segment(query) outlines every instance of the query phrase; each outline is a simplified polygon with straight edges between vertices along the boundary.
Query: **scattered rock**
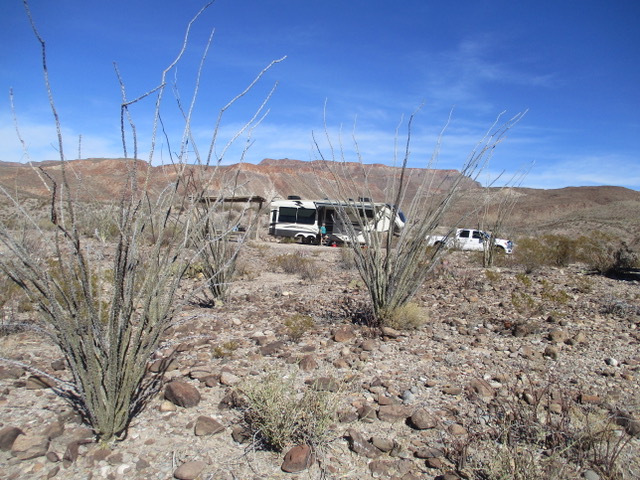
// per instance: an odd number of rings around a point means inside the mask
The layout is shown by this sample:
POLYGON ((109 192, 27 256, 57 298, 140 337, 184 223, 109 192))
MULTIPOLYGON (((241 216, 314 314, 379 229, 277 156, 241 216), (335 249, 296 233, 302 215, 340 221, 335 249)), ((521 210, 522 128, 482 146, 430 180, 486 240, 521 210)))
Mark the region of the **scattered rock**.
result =
POLYGON ((318 364, 316 360, 314 355, 308 354, 310 355, 306 355, 300 360, 299 364, 299 368, 304 371, 310 371, 314 370, 318 368, 318 364))
POLYGON ((615 412, 614 417, 616 424, 624 428, 628 435, 635 437, 640 436, 640 420, 636 419, 633 415, 625 411, 619 410, 615 412))
POLYGON ((426 409, 422 408, 413 413, 409 419, 409 425, 416 429, 421 430, 436 428, 437 424, 437 421, 433 415, 426 409))
POLYGON ((205 416, 199 416, 196 421, 196 424, 194 430, 195 435, 198 436, 212 435, 222 431, 226 428, 213 418, 205 416))
POLYGON ((381 421, 393 423, 406 420, 412 413, 413 409, 414 408, 403 405, 384 405, 379 407, 378 413, 378 417, 381 421))
POLYGON ((344 343, 352 341, 356 336, 355 332, 353 327, 349 325, 345 325, 340 327, 334 331, 333 336, 333 341, 340 343, 344 343))
POLYGON ((310 467, 315 461, 315 456, 310 446, 306 445, 297 445, 290 449, 285 455, 281 468, 284 472, 291 473, 295 473, 303 471, 310 467))
POLYGON ((49 445, 49 440, 46 436, 34 434, 20 434, 15 439, 11 447, 11 454, 21 460, 26 460, 46 455, 49 445))
POLYGON ((185 382, 179 381, 173 381, 166 385, 164 396, 167 400, 180 407, 188 408, 196 406, 200 401, 201 397, 199 391, 193 386, 185 382))
POLYGON ((0 430, 0 450, 5 451, 10 451, 13 444, 16 438, 20 435, 24 435, 24 432, 20 428, 12 426, 6 426, 0 430))
POLYGON ((261 347, 259 350, 262 356, 272 356, 282 351, 286 346, 285 341, 274 341, 261 347))
POLYGON ((359 455, 364 456, 368 458, 376 458, 380 456, 382 452, 377 448, 366 440, 359 432, 352 428, 347 430, 346 438, 349 444, 350 449, 359 455))
POLYGON ((241 382, 241 378, 229 372, 227 372, 223 371, 220 375, 220 379, 219 380, 220 384, 227 386, 232 386, 237 384, 241 382))
POLYGON ((204 461, 188 461, 179 466, 174 472, 173 476, 179 480, 195 480, 203 471, 207 465, 204 461))

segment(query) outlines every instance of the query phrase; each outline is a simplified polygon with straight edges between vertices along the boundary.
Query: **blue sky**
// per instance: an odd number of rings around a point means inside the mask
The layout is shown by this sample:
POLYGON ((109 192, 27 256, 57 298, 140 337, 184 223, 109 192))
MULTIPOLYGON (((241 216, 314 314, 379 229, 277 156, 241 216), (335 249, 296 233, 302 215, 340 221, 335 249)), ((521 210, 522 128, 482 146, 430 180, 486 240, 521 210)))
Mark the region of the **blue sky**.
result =
MULTIPOLYGON (((277 81, 277 87, 257 127, 246 131, 224 155, 223 163, 239 162, 243 145, 252 144, 243 160, 256 163, 265 158, 316 159, 311 132, 316 135, 326 156, 331 155, 324 139, 325 122, 335 148, 342 144, 346 160, 355 160, 354 134, 363 162, 393 164, 394 144, 404 144, 407 117, 422 105, 413 123, 410 167, 427 167, 439 134, 452 111, 452 118, 443 135, 437 168, 460 168, 470 151, 502 111, 504 120, 526 109, 527 113, 499 147, 479 180, 485 183, 502 171, 506 180, 521 169, 530 170, 521 185, 538 189, 586 185, 618 185, 640 190, 640 4, 637 0, 596 1, 592 0, 484 1, 439 2, 424 0, 382 1, 374 0, 217 0, 194 24, 187 49, 178 68, 169 75, 162 113, 166 136, 159 135, 153 163, 169 162, 169 152, 179 150, 183 124, 170 86, 176 84, 182 104, 188 107, 199 62, 210 33, 215 32, 202 74, 191 126, 196 147, 206 154, 220 108, 242 91, 267 64, 286 55, 286 59, 271 68, 250 93, 225 111, 219 131, 216 154, 254 114, 277 81)), ((55 100, 62 124, 66 158, 123 156, 120 138, 120 87, 112 64, 116 61, 130 99, 143 94, 159 84, 161 71, 173 61, 182 44, 187 23, 205 2, 200 0, 112 0, 105 2, 30 0, 32 15, 47 45, 49 72, 55 100)), ((0 1, 0 161, 57 159, 55 132, 42 80, 40 48, 30 29, 21 0, 0 1), (30 152, 26 157, 17 138, 8 94, 12 87, 17 124, 30 152)), ((154 98, 148 98, 131 109, 138 133, 139 156, 148 160, 154 98)))

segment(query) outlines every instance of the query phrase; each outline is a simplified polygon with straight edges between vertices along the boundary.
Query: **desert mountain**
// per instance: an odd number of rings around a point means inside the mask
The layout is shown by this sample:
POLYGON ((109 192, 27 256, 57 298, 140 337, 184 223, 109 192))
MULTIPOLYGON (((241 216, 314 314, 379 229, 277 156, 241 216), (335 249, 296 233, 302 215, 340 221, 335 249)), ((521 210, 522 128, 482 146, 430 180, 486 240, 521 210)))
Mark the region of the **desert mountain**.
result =
MULTIPOLYGON (((629 240, 640 238, 640 192, 616 186, 574 187, 547 190, 526 188, 488 189, 467 177, 462 184, 462 194, 455 206, 451 218, 473 210, 482 202, 494 207, 503 202, 506 195, 515 201, 515 206, 508 222, 510 231, 516 236, 543 233, 586 234, 595 230, 602 230, 629 240)), ((322 198, 336 186, 336 176, 343 180, 349 190, 349 195, 369 197, 376 201, 389 201, 384 194, 391 179, 397 178, 400 172, 398 168, 379 164, 363 165, 352 163, 338 166, 319 161, 308 162, 290 159, 265 159, 258 164, 239 164, 219 167, 218 179, 238 185, 237 194, 262 196, 268 200, 295 195, 309 199, 322 198)), ((99 201, 107 201, 121 195, 121 185, 134 164, 140 182, 148 176, 152 190, 160 190, 175 179, 175 165, 149 167, 146 162, 121 159, 85 159, 66 162, 64 166, 70 174, 68 178, 79 197, 99 201)), ((59 181, 63 166, 58 160, 27 164, 0 162, 0 185, 11 194, 46 199, 50 194, 48 188, 53 178, 59 181)), ((409 169, 409 198, 423 180, 434 186, 431 192, 446 191, 458 172, 450 170, 409 169)), ((467 215, 466 221, 471 227, 482 223, 481 212, 467 215)), ((221 184, 212 186, 212 196, 220 191, 221 184)))

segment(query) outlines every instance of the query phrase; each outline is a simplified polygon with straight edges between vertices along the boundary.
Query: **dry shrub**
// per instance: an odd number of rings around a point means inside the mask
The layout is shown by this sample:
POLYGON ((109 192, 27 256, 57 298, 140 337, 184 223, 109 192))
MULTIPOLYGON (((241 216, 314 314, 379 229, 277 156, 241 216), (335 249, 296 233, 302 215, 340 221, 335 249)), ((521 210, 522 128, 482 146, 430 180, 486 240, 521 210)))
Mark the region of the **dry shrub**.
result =
POLYGON ((287 334, 290 340, 297 343, 304 335, 314 328, 315 323, 312 317, 308 315, 296 314, 285 319, 284 322, 287 334))
MULTIPOLYGON (((469 453, 470 467, 465 478, 486 479, 516 479, 520 480, 576 478, 579 473, 589 469, 596 471, 602 478, 610 480, 628 478, 625 474, 631 471, 628 461, 637 463, 638 459, 631 449, 632 437, 615 424, 616 416, 596 407, 577 404, 571 393, 553 381, 538 385, 525 377, 516 384, 510 386, 487 405, 478 401, 478 408, 486 414, 486 427, 469 435, 465 448, 449 448, 450 452, 459 452, 469 453)), ((453 458, 454 465, 466 463, 453 458)))
POLYGON ((389 327, 399 330, 413 330, 418 329, 428 322, 429 319, 427 311, 418 304, 411 302, 385 313, 382 317, 383 321, 382 324, 389 327))
POLYGON ((580 237, 577 243, 577 255, 578 259, 587 265, 591 271, 601 274, 610 275, 614 275, 622 273, 640 266, 640 260, 637 253, 633 251, 629 245, 601 231, 597 231, 588 236, 580 237))
POLYGON ((295 274, 306 280, 313 280, 322 275, 322 270, 318 269, 314 260, 300 252, 296 252, 292 253, 284 254, 276 256, 274 263, 278 268, 282 269, 284 273, 291 274, 295 274))
POLYGON ((316 389, 314 384, 306 386, 303 392, 299 392, 295 385, 295 376, 285 375, 281 372, 274 372, 258 380, 244 385, 241 390, 247 399, 245 419, 250 429, 266 448, 279 451, 291 445, 304 443, 316 448, 326 443, 330 436, 330 426, 334 420, 338 405, 340 394, 316 389))

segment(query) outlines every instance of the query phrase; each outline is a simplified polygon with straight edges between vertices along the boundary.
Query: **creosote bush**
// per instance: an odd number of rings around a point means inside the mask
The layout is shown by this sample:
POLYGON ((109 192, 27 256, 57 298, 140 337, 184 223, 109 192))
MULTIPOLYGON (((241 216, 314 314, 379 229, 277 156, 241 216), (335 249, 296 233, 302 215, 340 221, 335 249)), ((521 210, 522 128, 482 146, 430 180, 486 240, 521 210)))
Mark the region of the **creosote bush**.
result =
POLYGON ((285 331, 290 340, 294 342, 300 341, 302 337, 315 327, 315 323, 312 317, 308 315, 296 314, 286 318, 284 321, 285 331))
POLYGON ((587 236, 582 236, 575 238, 554 234, 549 234, 538 237, 525 238, 518 240, 515 255, 517 262, 523 266, 526 273, 530 273, 544 266, 552 266, 563 267, 576 262, 584 263, 592 272, 607 275, 615 275, 640 266, 638 255, 625 243, 601 231, 596 231, 587 236))
POLYGON ((247 399, 245 414, 245 420, 250 429, 266 448, 280 451, 295 444, 307 444, 315 448, 325 444, 331 436, 330 426, 334 421, 341 394, 318 389, 314 384, 306 386, 301 393, 295 386, 295 376, 285 375, 281 372, 276 372, 242 386, 241 391, 247 399))

